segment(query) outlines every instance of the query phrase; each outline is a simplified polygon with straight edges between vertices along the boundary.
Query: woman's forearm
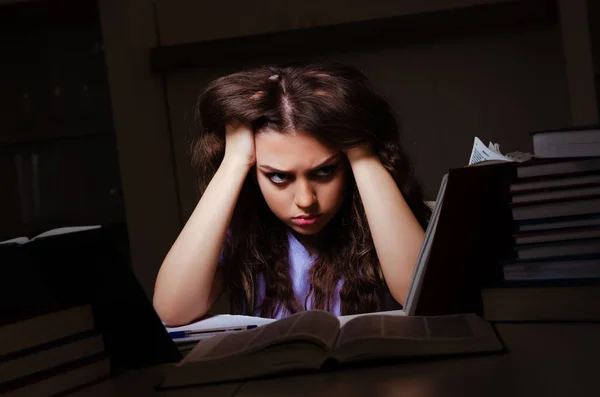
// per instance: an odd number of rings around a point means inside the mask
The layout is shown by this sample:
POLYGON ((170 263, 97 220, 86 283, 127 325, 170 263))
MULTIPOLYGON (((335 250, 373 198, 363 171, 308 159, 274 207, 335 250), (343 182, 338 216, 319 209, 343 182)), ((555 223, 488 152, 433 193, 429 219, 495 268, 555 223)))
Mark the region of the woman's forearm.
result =
POLYGON ((377 156, 373 154, 367 149, 358 148, 347 153, 365 211, 378 257, 385 280, 394 299, 404 305, 416 263, 424 238, 424 232, 418 221, 399 190, 392 176, 385 168, 377 156))
POLYGON ((163 321, 172 326, 186 324, 205 314, 220 294, 222 287, 220 271, 217 266, 226 235, 241 188, 249 169, 247 165, 234 161, 225 160, 218 169, 199 202, 162 263, 156 281, 153 302, 155 309, 163 321))

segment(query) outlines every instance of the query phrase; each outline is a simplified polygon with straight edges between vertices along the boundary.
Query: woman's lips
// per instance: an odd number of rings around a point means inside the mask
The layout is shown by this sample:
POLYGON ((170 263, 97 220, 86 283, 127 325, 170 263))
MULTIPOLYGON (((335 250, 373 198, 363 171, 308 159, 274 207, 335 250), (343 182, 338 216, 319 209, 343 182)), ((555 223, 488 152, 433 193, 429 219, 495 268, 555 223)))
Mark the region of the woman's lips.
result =
POLYGON ((317 221, 320 216, 319 214, 316 214, 312 215, 303 215, 298 217, 292 218, 293 222, 300 226, 304 226, 311 225, 317 222, 317 221))

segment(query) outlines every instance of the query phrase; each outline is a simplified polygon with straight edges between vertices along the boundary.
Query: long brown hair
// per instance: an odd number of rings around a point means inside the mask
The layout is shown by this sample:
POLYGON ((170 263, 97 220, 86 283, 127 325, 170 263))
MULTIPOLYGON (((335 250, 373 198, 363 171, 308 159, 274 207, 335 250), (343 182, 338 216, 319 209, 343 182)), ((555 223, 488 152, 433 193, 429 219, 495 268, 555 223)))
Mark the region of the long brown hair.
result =
MULTIPOLYGON (((238 121, 251 124, 255 132, 268 128, 283 133, 294 131, 308 131, 324 143, 341 150, 365 143, 370 144, 394 179, 405 199, 423 228, 427 225, 430 211, 423 201, 421 188, 414 176, 410 163, 400 144, 398 123, 386 101, 372 91, 365 76, 354 68, 334 63, 318 63, 308 65, 259 67, 222 77, 210 83, 200 96, 195 111, 195 120, 199 130, 192 151, 192 163, 197 172, 199 189, 202 195, 223 159, 225 146, 225 124, 238 121)), ((254 173, 250 172, 243 185, 233 216, 224 250, 225 285, 230 295, 232 313, 254 313, 258 309, 263 317, 273 317, 281 308, 293 313, 306 308, 306 302, 299 302, 294 292, 289 274, 287 227, 268 208, 256 182, 254 173), (265 282, 264 301, 257 302, 257 281, 261 274, 265 282)), ((312 296, 312 308, 331 311, 339 281, 344 280, 339 293, 341 315, 378 311, 385 285, 362 203, 354 179, 350 178, 343 205, 339 212, 326 227, 319 242, 318 255, 309 273, 310 287, 307 299, 312 296)))

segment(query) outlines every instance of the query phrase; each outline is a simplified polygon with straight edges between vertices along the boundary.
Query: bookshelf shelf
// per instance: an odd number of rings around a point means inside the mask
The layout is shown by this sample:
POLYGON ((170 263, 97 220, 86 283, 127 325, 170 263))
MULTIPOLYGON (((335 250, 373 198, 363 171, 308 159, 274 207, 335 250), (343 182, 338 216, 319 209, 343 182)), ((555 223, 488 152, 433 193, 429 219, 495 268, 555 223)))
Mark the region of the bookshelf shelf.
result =
POLYGON ((13 2, 0 6, 0 46, 7 61, 0 64, 0 181, 4 194, 0 196, 0 236, 28 235, 56 227, 124 221, 125 217, 115 133, 113 123, 107 72, 102 45, 102 36, 95 2, 67 0, 59 2, 13 2))
POLYGON ((507 2, 412 15, 408 15, 283 31, 240 37, 212 40, 167 46, 159 46, 151 49, 150 60, 152 71, 160 73, 169 73, 180 69, 229 66, 240 62, 249 63, 251 59, 258 59, 262 62, 292 58, 300 51, 303 57, 311 55, 317 56, 336 52, 357 51, 369 51, 400 46, 404 43, 435 40, 442 37, 499 31, 527 26, 556 24, 557 18, 556 2, 545 0, 507 2))

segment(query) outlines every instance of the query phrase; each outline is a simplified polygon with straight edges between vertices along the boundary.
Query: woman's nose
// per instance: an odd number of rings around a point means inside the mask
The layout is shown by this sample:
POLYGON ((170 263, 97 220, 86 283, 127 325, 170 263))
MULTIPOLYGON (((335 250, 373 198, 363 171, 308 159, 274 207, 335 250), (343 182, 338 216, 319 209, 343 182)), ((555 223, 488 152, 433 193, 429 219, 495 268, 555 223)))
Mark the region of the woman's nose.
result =
POLYGON ((303 208, 307 208, 313 206, 317 201, 316 193, 312 188, 310 184, 305 181, 298 181, 297 185, 297 189, 295 195, 295 203, 298 207, 303 208))

